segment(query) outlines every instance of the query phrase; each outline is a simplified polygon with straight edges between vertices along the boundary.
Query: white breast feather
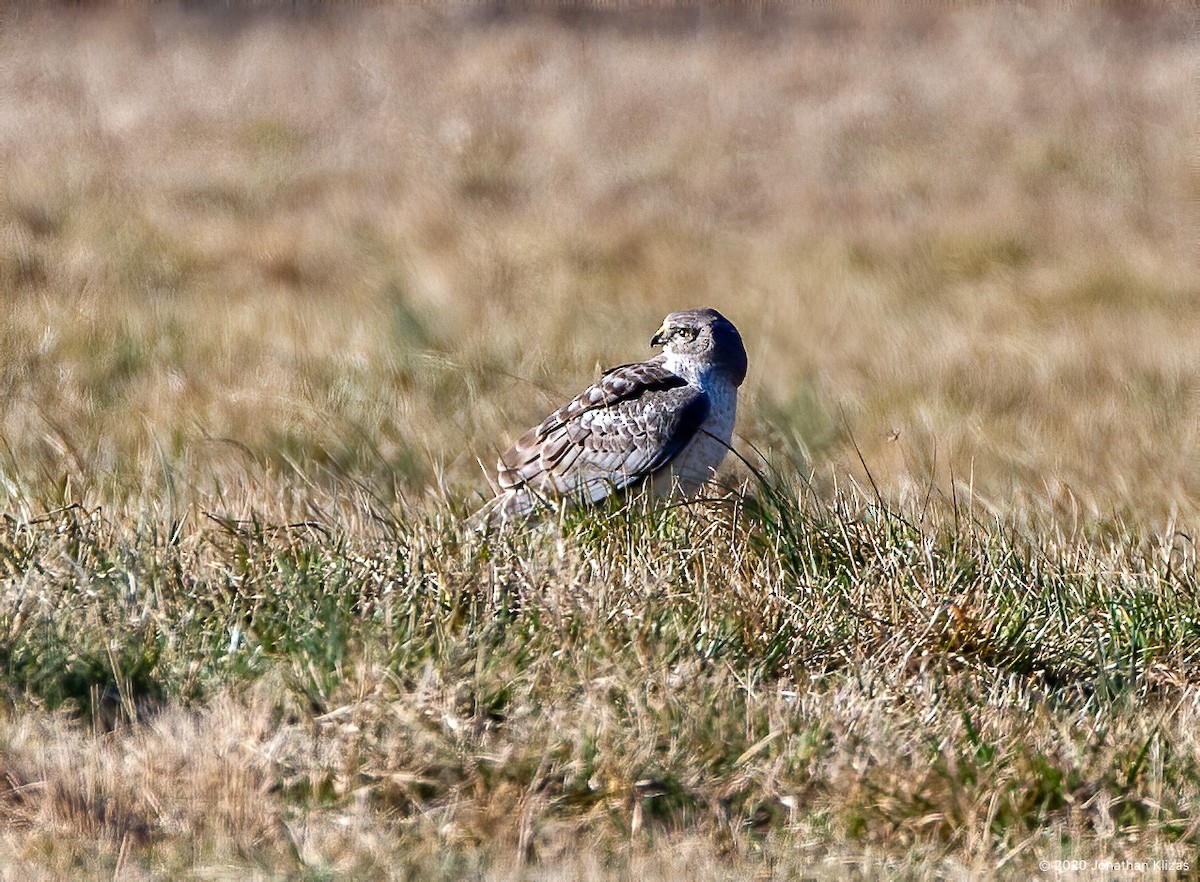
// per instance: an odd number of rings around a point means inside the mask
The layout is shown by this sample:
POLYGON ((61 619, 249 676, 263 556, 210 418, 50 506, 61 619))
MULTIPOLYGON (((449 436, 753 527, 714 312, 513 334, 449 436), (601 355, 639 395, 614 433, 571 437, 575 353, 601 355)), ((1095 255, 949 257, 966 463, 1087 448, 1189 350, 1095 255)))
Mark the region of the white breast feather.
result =
POLYGON ((678 453, 664 470, 654 477, 652 484, 654 493, 659 496, 677 492, 689 498, 695 495, 701 486, 715 476, 716 470, 730 449, 736 417, 737 387, 724 378, 697 377, 698 383, 708 396, 710 404, 708 415, 690 443, 678 453))

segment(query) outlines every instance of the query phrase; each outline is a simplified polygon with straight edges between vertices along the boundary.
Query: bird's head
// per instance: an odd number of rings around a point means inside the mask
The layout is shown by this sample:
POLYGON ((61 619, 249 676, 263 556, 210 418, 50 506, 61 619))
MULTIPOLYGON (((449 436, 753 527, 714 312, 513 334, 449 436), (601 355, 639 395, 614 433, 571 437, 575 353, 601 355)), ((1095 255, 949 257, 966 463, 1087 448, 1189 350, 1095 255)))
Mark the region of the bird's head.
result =
POLYGON ((688 359, 706 367, 712 367, 725 372, 736 385, 741 385, 747 370, 747 355, 740 335, 735 326, 714 309, 702 308, 670 313, 650 341, 652 346, 662 345, 665 355, 688 359))

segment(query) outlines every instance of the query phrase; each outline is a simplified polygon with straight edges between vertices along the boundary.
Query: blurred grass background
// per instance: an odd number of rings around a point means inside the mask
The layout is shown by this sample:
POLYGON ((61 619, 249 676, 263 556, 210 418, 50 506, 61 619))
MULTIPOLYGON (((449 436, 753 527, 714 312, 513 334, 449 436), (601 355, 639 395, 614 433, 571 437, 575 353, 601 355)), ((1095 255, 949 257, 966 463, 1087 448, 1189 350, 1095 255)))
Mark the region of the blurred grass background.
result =
POLYGON ((996 509, 1153 517, 1196 508, 1200 403, 1200 275, 1196 263, 1194 45, 1183 6, 1116 5, 1078 10, 1049 5, 857 10, 781 8, 515 12, 508 6, 301 11, 99 9, 80 14, 11 7, 0 27, 0 499, 41 498, 69 475, 98 501, 235 489, 256 496, 248 471, 271 469, 271 495, 297 464, 325 463, 387 495, 418 496, 435 482, 466 498, 485 490, 478 465, 607 365, 642 358, 661 315, 676 308, 712 304, 740 326, 752 358, 739 427, 742 444, 799 456, 821 475, 862 471, 855 445, 881 489, 901 495, 955 479, 996 509))
POLYGON ((1200 514, 1195 16, 1182 5, 836 7, 525 8, 510 5, 250 8, 0 8, 0 879, 359 879, 1002 878, 1066 859, 1176 861, 1159 878, 1189 878, 1200 837, 1200 610, 1194 537, 1200 514), (460 517, 485 491, 483 463, 607 365, 639 359, 666 311, 713 305, 739 325, 751 356, 736 445, 773 461, 755 484, 719 504, 572 515, 554 532, 465 536, 460 517))

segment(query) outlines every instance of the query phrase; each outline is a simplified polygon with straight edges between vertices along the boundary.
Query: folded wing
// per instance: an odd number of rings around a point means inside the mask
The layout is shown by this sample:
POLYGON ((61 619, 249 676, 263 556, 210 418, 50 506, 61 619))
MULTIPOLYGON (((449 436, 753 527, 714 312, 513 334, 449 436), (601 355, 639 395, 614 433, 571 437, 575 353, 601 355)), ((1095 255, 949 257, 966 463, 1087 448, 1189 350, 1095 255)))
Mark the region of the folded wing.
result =
POLYGON ((616 367, 517 441, 498 461, 499 478, 506 515, 527 514, 541 499, 562 497, 594 503, 617 491, 633 487, 664 466, 692 440, 708 413, 709 403, 704 393, 665 368, 661 357, 646 362, 616 367))

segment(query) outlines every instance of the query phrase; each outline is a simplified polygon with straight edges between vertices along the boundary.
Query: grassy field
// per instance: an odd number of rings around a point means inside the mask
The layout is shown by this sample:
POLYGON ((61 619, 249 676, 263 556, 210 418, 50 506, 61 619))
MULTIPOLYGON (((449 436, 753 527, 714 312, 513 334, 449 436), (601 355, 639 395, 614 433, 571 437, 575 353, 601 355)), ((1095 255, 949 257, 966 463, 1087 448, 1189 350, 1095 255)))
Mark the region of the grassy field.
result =
POLYGON ((1200 861, 1200 356, 1194 16, 1182 7, 1116 4, 1095 9, 1008 5, 883 11, 687 8, 672 12, 513 12, 502 6, 277 12, 4 9, 0 24, 0 879, 427 879, 1192 878, 1200 861), (482 463, 609 365, 639 359, 664 313, 701 304, 717 307, 741 328, 751 360, 733 456, 720 484, 694 506, 571 514, 550 529, 482 538, 462 524, 488 491, 482 463))

